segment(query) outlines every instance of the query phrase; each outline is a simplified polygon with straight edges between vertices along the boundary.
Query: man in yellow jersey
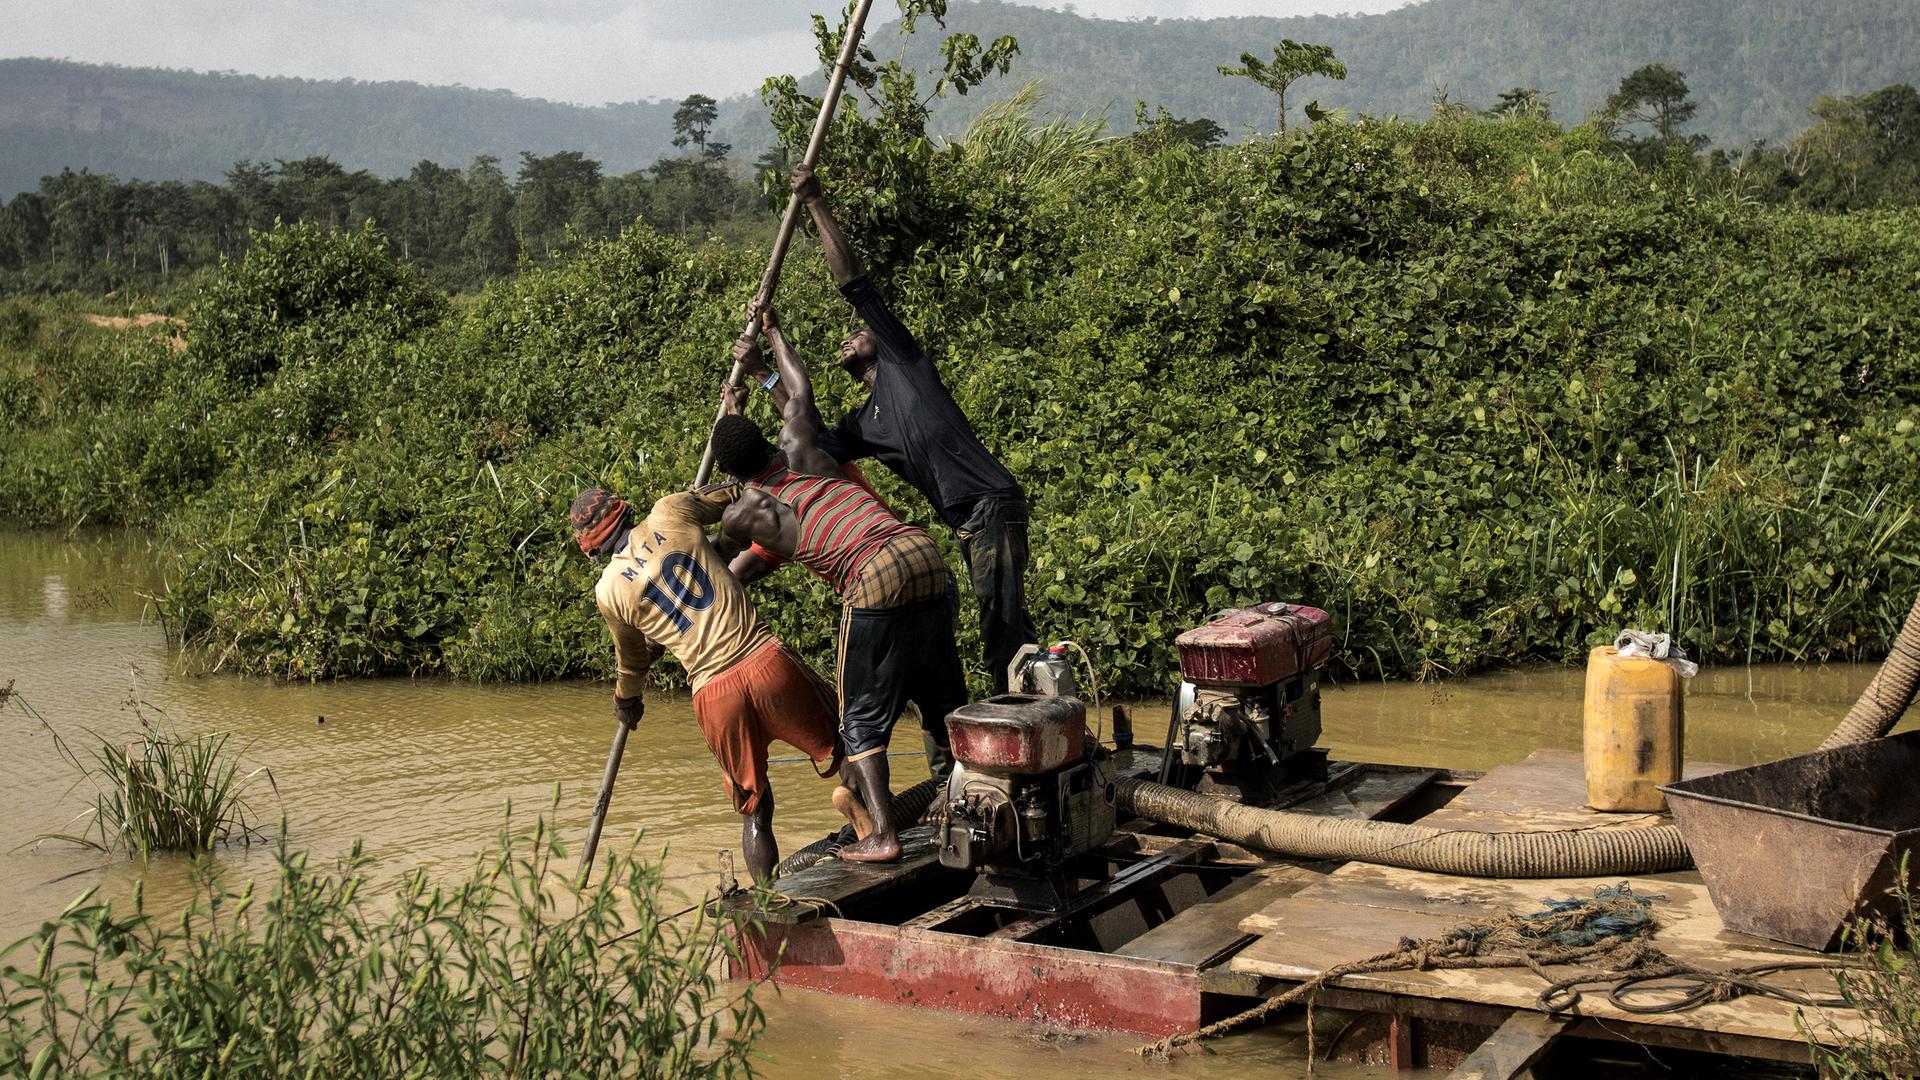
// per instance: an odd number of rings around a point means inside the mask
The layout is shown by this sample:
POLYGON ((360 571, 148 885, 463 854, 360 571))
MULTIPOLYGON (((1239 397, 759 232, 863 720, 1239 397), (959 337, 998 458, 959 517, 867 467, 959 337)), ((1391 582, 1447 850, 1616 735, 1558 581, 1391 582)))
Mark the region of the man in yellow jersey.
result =
POLYGON ((661 497, 637 524, 631 505, 603 488, 581 491, 568 511, 577 544, 590 557, 607 560, 594 594, 616 649, 615 718, 632 731, 642 717, 644 676, 663 650, 672 652, 685 668, 692 686, 695 718, 724 775, 733 806, 743 817, 742 848, 754 879, 770 881, 779 853, 771 826, 774 802, 766 769, 769 743, 776 739, 792 745, 834 776, 839 767, 835 692, 763 623, 747 594, 709 543, 705 527, 716 524, 740 490, 734 483, 661 497))

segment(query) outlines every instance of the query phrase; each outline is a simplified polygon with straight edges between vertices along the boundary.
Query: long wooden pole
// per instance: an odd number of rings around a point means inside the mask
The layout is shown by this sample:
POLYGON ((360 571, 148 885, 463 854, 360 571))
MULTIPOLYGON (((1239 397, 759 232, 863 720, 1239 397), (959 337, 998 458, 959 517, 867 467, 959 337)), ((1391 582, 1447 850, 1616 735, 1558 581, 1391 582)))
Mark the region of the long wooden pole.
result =
MULTIPOLYGON (((800 167, 811 169, 816 165, 843 89, 846 77, 861 38, 872 0, 859 0, 849 23, 800 167)), ((588 881, 630 730, 620 723, 614 736, 577 874, 582 886, 588 881)), ((803 207, 798 196, 790 197, 765 273, 754 297, 763 301, 772 298, 803 207)), ((693 485, 704 485, 712 474, 714 459, 710 432, 693 485)), ((727 380, 729 385, 738 384, 742 376, 742 366, 735 361, 727 380)), ((749 319, 745 332, 757 329, 749 319)), ((722 414, 716 412, 715 424, 722 414)))
MULTIPOLYGON (((873 0, 859 0, 853 14, 800 166, 809 170, 814 168, 821 152, 870 8, 873 0)), ((771 299, 777 286, 783 264, 803 208, 797 195, 790 198, 756 298, 763 301, 771 299)), ((709 481, 714 465, 714 455, 710 435, 694 481, 696 487, 709 481)), ((728 385, 738 385, 742 375, 742 366, 736 361, 727 380, 728 385)), ((757 326, 749 319, 745 332, 752 333, 757 326)), ((716 424, 722 413, 716 412, 716 424)))

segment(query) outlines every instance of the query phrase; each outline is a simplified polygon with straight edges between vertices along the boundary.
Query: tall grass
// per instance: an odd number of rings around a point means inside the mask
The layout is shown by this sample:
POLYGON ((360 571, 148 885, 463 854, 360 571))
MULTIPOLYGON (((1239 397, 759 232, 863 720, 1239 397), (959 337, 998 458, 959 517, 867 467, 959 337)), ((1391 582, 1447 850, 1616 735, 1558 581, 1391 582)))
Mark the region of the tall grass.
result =
POLYGON ((1104 121, 1096 117, 1039 121, 1034 114, 1043 96, 1037 83, 1030 83, 1011 99, 988 106, 955 142, 960 162, 1001 184, 1030 190, 1036 187, 1058 190, 1084 183, 1102 161, 1100 151, 1111 139, 1103 135, 1104 121))
POLYGON ((126 912, 86 892, 33 935, 0 952, 0 1076, 78 1075, 156 1078, 309 1076, 329 1078, 603 1076, 714 1078, 749 1074, 749 1049, 765 1021, 750 991, 731 993, 714 972, 733 940, 697 906, 680 911, 659 863, 611 855, 601 884, 583 893, 554 864, 566 856, 546 819, 515 829, 510 812, 497 849, 481 854, 466 880, 439 886, 415 871, 387 903, 366 900, 367 860, 358 846, 327 870, 280 846, 276 882, 235 886, 210 869, 185 915, 162 918, 145 910, 139 891, 126 912))
POLYGON ((106 851, 122 850, 145 857, 157 852, 204 852, 230 842, 250 843, 267 836, 246 795, 263 778, 277 798, 277 784, 267 766, 246 768, 227 731, 188 736, 179 732, 161 710, 135 696, 127 702, 139 724, 139 735, 130 739, 111 739, 88 733, 98 742, 87 761, 77 754, 52 725, 16 692, 11 681, 0 692, 0 707, 10 701, 51 735, 58 751, 81 775, 77 784, 92 787, 93 804, 75 820, 82 825, 77 831, 44 836, 106 851))

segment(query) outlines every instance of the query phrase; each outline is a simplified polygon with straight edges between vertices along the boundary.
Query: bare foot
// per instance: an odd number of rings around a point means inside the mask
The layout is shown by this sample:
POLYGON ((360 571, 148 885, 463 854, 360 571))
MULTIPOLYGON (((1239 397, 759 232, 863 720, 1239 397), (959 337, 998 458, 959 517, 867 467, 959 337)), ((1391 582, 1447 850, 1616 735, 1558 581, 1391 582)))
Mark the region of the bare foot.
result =
POLYGON ((843 785, 835 787, 832 794, 832 802, 835 808, 845 816, 852 825, 858 840, 864 840, 874 832, 872 819, 863 801, 850 789, 843 785))
POLYGON ((838 851, 837 856, 841 860, 859 862, 891 862, 899 859, 901 850, 897 835, 891 832, 883 834, 876 833, 838 851))

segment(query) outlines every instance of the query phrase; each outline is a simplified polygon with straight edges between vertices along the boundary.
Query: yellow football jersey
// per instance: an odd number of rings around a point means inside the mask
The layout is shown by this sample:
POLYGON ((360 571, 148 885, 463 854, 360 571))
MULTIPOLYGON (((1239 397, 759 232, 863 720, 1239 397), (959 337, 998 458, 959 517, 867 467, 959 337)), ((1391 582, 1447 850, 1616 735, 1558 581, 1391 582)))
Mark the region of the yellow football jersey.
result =
POLYGON ((655 503, 644 520, 636 522, 623 549, 611 558, 596 587, 596 602, 611 631, 616 648, 619 697, 639 696, 646 673, 664 647, 684 665, 695 691, 773 636, 740 584, 708 542, 705 527, 718 523, 725 507, 738 497, 738 485, 730 483, 665 496, 655 503))

